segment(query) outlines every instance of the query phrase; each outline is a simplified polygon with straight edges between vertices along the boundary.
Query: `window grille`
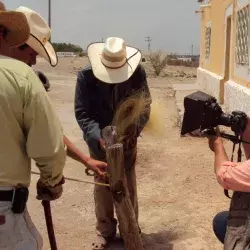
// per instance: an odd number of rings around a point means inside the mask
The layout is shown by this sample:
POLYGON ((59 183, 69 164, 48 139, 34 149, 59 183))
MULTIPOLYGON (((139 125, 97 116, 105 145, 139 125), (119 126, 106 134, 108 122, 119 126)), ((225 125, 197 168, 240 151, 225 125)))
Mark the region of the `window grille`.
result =
POLYGON ((238 64, 245 65, 249 65, 249 6, 247 6, 242 9, 238 11, 237 16, 237 21, 236 42, 236 63, 238 64))
POLYGON ((210 55, 211 39, 211 27, 206 27, 205 36, 205 58, 208 59, 209 59, 210 55))

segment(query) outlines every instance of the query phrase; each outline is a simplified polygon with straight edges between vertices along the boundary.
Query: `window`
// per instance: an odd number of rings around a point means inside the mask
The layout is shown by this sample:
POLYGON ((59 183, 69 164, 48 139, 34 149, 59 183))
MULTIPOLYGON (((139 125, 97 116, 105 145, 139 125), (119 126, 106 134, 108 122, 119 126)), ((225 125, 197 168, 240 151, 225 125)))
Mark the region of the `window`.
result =
POLYGON ((211 27, 206 27, 205 34, 205 58, 208 60, 210 56, 211 39, 211 27))
POLYGON ((247 6, 237 12, 237 23, 236 42, 236 64, 249 66, 249 18, 249 6, 247 6))

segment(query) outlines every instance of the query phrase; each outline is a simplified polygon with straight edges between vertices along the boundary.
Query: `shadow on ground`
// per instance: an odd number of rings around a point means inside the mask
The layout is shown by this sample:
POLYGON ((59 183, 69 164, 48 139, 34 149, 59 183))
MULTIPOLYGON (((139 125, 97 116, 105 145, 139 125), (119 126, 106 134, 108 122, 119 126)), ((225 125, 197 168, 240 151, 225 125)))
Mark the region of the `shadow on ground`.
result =
MULTIPOLYGON (((160 231, 162 232, 147 234, 142 234, 143 241, 145 250, 171 250, 173 249, 173 245, 171 242, 178 239, 179 235, 175 232, 171 231, 160 231)), ((122 240, 118 237, 117 237, 114 242, 110 243, 108 247, 104 249, 111 250, 125 250, 124 244, 122 240)))

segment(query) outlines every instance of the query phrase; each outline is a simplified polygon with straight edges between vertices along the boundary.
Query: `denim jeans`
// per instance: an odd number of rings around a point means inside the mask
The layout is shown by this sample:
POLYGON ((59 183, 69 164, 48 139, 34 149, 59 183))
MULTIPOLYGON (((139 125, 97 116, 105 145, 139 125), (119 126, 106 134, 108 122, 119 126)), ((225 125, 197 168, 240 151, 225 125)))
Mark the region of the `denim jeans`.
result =
MULTIPOLYGON (((14 250, 12 249, 19 250, 42 250, 43 242, 42 237, 33 223, 26 208, 22 214, 14 214, 11 210, 11 202, 0 201, 0 215, 1 219, 0 224, 0 249, 5 250, 14 250)), ((12 190, 12 187, 0 187, 0 190, 12 190)))
POLYGON ((228 211, 224 211, 219 213, 214 217, 213 222, 213 230, 216 236, 223 245, 224 241, 226 233, 227 224, 227 220, 229 213, 228 211))

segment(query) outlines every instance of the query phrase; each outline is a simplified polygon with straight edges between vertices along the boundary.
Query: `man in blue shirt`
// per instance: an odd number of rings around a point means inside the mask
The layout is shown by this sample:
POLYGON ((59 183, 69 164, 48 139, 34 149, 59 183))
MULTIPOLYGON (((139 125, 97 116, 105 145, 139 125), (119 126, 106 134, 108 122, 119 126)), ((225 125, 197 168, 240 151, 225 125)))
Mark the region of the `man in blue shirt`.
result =
MULTIPOLYGON (((118 106, 126 99, 135 93, 139 91, 143 92, 149 100, 148 108, 148 112, 141 115, 139 124, 132 124, 125 133, 123 142, 124 148, 124 157, 125 171, 132 203, 138 221, 138 206, 136 182, 135 167, 137 148, 137 139, 149 119, 151 99, 144 68, 140 64, 141 58, 141 54, 138 49, 126 46, 125 42, 121 38, 111 37, 104 43, 94 43, 88 46, 88 55, 91 66, 84 69, 78 73, 75 95, 75 113, 76 119, 84 135, 84 139, 88 145, 91 157, 101 161, 106 161, 106 156, 101 133, 102 129, 111 124, 118 106)), ((109 189, 99 186, 95 186, 94 194, 95 200, 95 209, 97 220, 96 228, 97 230, 97 237, 93 243, 93 249, 103 249, 108 241, 115 236, 117 223, 114 217, 114 213, 112 197, 109 189)), ((102 181, 96 175, 95 180, 99 182, 102 181)))

